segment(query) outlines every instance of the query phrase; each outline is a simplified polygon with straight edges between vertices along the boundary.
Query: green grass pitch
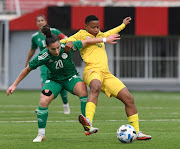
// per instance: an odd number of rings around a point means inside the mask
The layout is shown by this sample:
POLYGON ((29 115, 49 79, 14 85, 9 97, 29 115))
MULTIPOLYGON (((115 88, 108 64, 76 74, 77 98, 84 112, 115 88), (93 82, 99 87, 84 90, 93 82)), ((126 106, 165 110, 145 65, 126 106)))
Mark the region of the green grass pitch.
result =
POLYGON ((137 140, 130 144, 123 144, 117 139, 116 134, 117 129, 123 124, 127 124, 128 122, 125 113, 123 103, 114 98, 107 98, 105 94, 101 93, 98 100, 98 104, 93 122, 93 126, 99 128, 99 133, 89 136, 85 136, 83 128, 78 121, 78 116, 80 113, 80 101, 75 95, 68 94, 71 111, 70 115, 63 115, 62 101, 59 97, 54 100, 49 107, 49 114, 46 129, 46 140, 41 143, 32 143, 37 134, 37 128, 36 115, 34 112, 39 102, 40 95, 40 91, 16 91, 7 98, 5 91, 0 91, 0 149, 32 149, 36 148, 51 149, 104 149, 115 149, 119 148, 126 149, 180 149, 180 93, 162 92, 130 92, 134 97, 138 112, 140 121, 140 129, 146 133, 152 135, 152 139, 147 141, 137 141, 137 140))

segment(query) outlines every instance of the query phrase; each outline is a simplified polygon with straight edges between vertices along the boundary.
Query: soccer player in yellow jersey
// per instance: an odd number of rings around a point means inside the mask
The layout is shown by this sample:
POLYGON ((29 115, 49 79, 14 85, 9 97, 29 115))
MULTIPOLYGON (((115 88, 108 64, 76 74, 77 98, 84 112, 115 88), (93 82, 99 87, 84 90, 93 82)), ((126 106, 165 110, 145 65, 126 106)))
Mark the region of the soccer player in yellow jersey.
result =
MULTIPOLYGON (((90 87, 90 91, 87 102, 86 107, 86 118, 81 113, 79 116, 79 121, 83 126, 85 130, 85 134, 88 135, 98 132, 98 128, 92 127, 92 123, 98 99, 98 95, 100 94, 100 91, 102 91, 109 97, 113 96, 120 100, 125 104, 125 108, 126 114, 128 118, 129 123, 136 129, 137 135, 137 140, 146 140, 151 139, 151 135, 146 135, 139 131, 139 120, 137 110, 132 96, 129 92, 125 85, 109 71, 108 65, 108 61, 104 43, 103 43, 92 44, 82 48, 80 51, 81 56, 85 63, 83 78, 84 82, 90 87)), ((71 41, 82 40, 90 38, 104 38, 103 42, 105 42, 107 36, 118 33, 126 27, 131 21, 131 16, 124 19, 122 24, 117 27, 112 29, 105 32, 104 33, 100 31, 100 25, 99 20, 95 15, 91 15, 86 17, 85 22, 85 30, 79 30, 78 32, 67 39, 60 40, 62 42, 66 42, 71 41)))

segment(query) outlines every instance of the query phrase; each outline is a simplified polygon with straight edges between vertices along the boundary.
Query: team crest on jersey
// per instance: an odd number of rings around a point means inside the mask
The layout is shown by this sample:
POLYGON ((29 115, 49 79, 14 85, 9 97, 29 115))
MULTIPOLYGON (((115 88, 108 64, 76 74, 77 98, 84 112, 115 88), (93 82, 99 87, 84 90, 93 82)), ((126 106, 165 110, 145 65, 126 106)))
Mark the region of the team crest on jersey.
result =
POLYGON ((91 37, 87 36, 86 39, 89 39, 91 37))
POLYGON ((62 56, 63 59, 65 59, 69 56, 65 53, 63 53, 62 56))
POLYGON ((38 38, 38 41, 40 41, 40 38, 38 38))

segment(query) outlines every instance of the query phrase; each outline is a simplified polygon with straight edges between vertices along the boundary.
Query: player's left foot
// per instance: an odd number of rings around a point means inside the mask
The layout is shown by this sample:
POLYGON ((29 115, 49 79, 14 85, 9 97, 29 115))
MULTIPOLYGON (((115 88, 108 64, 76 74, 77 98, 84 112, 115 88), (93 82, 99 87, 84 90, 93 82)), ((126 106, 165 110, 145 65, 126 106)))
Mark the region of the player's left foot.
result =
POLYGON ((139 131, 137 134, 137 138, 135 139, 140 140, 150 140, 151 138, 151 136, 149 135, 143 134, 142 131, 139 131))
POLYGON ((64 112, 64 114, 70 114, 70 110, 68 102, 67 104, 63 104, 64 112))
POLYGON ((96 133, 100 130, 98 128, 90 127, 92 128, 88 131, 85 131, 85 135, 88 136, 86 135, 90 135, 94 133, 96 133))
POLYGON ((37 136, 33 141, 34 142, 41 142, 45 140, 45 135, 39 134, 37 136))

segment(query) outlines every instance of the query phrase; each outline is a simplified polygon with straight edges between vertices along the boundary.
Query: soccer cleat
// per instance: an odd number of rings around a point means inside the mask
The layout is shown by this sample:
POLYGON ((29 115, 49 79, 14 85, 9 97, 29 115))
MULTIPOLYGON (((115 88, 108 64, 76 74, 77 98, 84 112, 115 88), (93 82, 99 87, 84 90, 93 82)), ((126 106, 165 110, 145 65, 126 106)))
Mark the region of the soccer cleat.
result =
POLYGON ((38 136, 32 141, 35 142, 41 142, 45 140, 45 136, 41 134, 36 135, 38 136))
POLYGON ((35 109, 34 113, 35 112, 37 114, 38 109, 35 109))
POLYGON ((88 136, 86 135, 90 135, 94 133, 96 133, 100 130, 98 128, 90 127, 92 128, 88 131, 85 131, 85 135, 88 136))
POLYGON ((63 104, 64 112, 64 114, 70 114, 70 110, 68 102, 67 104, 63 104))
POLYGON ((150 140, 151 138, 151 136, 149 135, 143 134, 140 130, 137 134, 137 138, 135 139, 140 140, 150 140))
POLYGON ((79 122, 83 125, 85 132, 86 137, 88 135, 92 135, 90 134, 96 133, 100 130, 97 128, 92 127, 92 125, 89 119, 84 117, 81 113, 79 116, 79 122))

